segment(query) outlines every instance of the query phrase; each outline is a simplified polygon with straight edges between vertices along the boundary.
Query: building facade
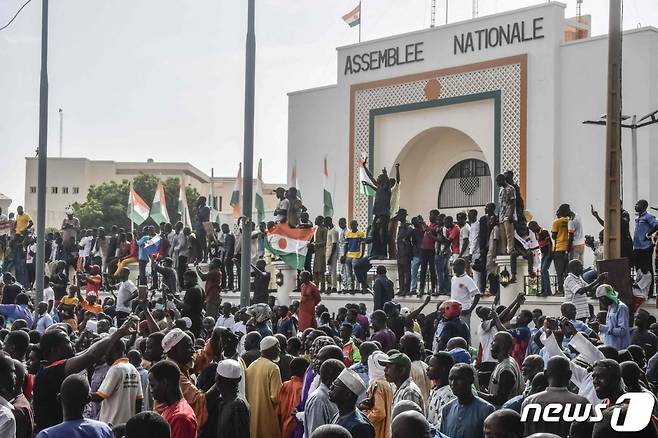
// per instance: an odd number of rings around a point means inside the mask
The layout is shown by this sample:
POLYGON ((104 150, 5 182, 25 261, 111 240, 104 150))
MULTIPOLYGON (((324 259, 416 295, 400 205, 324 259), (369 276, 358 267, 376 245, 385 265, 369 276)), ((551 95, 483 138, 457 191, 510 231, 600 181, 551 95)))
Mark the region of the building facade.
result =
MULTIPOLYGON (((158 162, 151 160, 144 162, 123 162, 91 160, 86 158, 49 158, 46 195, 46 227, 60 227, 66 208, 76 202, 81 203, 86 200, 90 186, 113 181, 119 182, 130 179, 141 174, 151 174, 165 179, 171 177, 181 178, 185 185, 195 188, 199 194, 206 196, 213 195, 213 206, 223 214, 232 211, 229 203, 236 177, 211 177, 191 164, 183 162, 158 162), (212 182, 212 192, 210 186, 212 182)), ((37 189, 38 157, 26 157, 25 188, 25 209, 36 221, 37 201, 37 189)), ((277 185, 265 183, 263 189, 266 210, 276 207, 276 198, 273 192, 277 185)), ((152 199, 144 199, 150 205, 152 199)), ((174 199, 167 202, 176 202, 174 199)))
MULTIPOLYGON (((288 176, 296 163, 298 183, 303 193, 322 193, 322 180, 319 176, 323 158, 327 157, 336 214, 368 223, 370 199, 358 193, 358 162, 366 157, 375 178, 383 168, 392 169, 399 162, 401 177, 400 205, 412 215, 424 215, 436 207, 449 215, 471 208, 482 209, 487 202, 497 202, 496 174, 512 170, 524 196, 527 208, 541 225, 549 226, 560 203, 570 203, 573 210, 582 214, 586 229, 595 235, 601 227, 589 216, 590 204, 602 211, 604 195, 605 127, 581 124, 587 119, 597 119, 606 111, 607 55, 607 36, 588 37, 587 19, 564 19, 565 5, 553 2, 339 48, 336 85, 289 93, 288 176)), ((623 113, 643 115, 658 109, 658 42, 658 29, 648 27, 625 32, 623 42, 623 113)), ((640 199, 657 200, 658 174, 649 170, 658 168, 658 125, 653 125, 637 131, 637 170, 631 164, 631 132, 623 132, 624 207, 632 211, 631 187, 633 178, 638 178, 640 199)), ((322 196, 303 198, 312 216, 322 210, 322 196)))

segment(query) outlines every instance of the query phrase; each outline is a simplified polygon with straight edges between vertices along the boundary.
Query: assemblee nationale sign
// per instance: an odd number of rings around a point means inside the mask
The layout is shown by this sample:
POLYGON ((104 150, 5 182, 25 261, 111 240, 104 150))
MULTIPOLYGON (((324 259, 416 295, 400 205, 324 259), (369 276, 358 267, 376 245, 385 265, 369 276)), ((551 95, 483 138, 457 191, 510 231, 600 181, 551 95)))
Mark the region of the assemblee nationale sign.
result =
POLYGON ((541 32, 543 28, 541 24, 543 17, 532 18, 532 24, 526 23, 526 21, 516 22, 482 29, 453 36, 453 54, 472 52, 495 47, 545 38, 541 32))
MULTIPOLYGON (((461 33, 460 35, 453 35, 453 54, 461 54, 544 38, 542 25, 543 17, 532 18, 531 23, 523 21, 485 28, 474 31, 461 33)), ((412 63, 424 61, 423 52, 424 41, 398 46, 352 55, 347 55, 344 70, 344 75, 353 74, 412 63)))

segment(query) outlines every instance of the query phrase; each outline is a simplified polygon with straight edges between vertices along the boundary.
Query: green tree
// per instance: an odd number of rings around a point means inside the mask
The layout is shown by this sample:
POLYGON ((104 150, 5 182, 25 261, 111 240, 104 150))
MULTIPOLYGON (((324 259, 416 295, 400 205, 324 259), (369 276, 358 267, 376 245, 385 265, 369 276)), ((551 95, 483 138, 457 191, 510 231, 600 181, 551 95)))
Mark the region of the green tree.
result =
MULTIPOLYGON (((74 204, 76 215, 80 220, 82 228, 95 228, 102 226, 108 230, 113 224, 126 229, 130 229, 130 222, 126 214, 130 183, 130 180, 123 180, 120 184, 114 181, 90 186, 86 202, 74 204)), ((133 178, 133 188, 137 193, 149 206, 152 202, 159 179, 156 175, 141 174, 133 178)), ((163 182, 170 220, 174 223, 181 218, 177 211, 180 179, 176 177, 169 177, 163 182)), ((194 187, 186 186, 186 193, 188 206, 193 206, 200 195, 194 187)), ((149 217, 143 225, 152 225, 156 223, 149 217)))

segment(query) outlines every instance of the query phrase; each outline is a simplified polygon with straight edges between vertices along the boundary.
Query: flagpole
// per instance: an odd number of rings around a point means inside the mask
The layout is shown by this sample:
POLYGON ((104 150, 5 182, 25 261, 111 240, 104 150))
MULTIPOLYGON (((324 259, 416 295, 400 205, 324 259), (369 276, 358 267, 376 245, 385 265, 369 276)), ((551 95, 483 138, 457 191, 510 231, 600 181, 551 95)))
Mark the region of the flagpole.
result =
POLYGON ((362 13, 362 1, 360 1, 359 4, 359 44, 361 41, 361 26, 363 14, 362 13))

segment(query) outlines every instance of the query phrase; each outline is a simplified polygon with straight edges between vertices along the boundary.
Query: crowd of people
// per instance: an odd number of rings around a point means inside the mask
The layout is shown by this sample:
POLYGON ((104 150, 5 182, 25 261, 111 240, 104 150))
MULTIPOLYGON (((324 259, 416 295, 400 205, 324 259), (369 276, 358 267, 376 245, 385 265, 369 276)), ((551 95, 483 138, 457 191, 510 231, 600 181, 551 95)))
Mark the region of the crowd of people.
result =
MULTIPOLYGON (((380 205, 372 226, 362 231, 357 222, 318 216, 312 224, 294 189, 276 191, 280 200, 274 221, 257 225, 242 219, 232 231, 228 224, 209 226, 205 198, 198 201, 194 223, 147 225, 134 234, 118 227, 83 229, 73 210, 68 210, 60 231, 47 236, 46 275, 42 302, 34 300, 34 275, 21 259, 34 250, 33 220, 20 208, 13 217, 0 217, 0 231, 6 230, 0 313, 0 438, 37 438, 75 437, 270 438, 431 438, 612 437, 631 405, 623 403, 625 393, 643 393, 653 402, 652 418, 631 437, 658 437, 658 322, 640 305, 652 292, 654 243, 658 220, 647 211, 648 202, 638 201, 633 239, 627 212, 623 222, 624 250, 635 269, 633 299, 626 300, 607 281, 607 273, 583 266, 586 245, 601 257, 600 241, 584 235, 581 218, 566 204, 560 206, 549 229, 542 228, 527 212, 511 174, 498 175, 499 203, 487 205, 481 218, 474 209, 456 215, 455 219, 432 209, 427 223, 420 215, 407 222, 407 212, 387 193, 388 211, 380 205), (276 277, 264 239, 276 222, 295 227, 317 227, 298 281, 299 300, 287 305, 275 301, 276 277), (529 277, 538 277, 541 295, 564 294, 558 315, 527 309, 523 293, 507 306, 497 305, 501 276, 494 257, 504 254, 527 260, 529 277), (238 285, 243 232, 251 232, 251 304, 245 308, 232 304, 238 285), (601 419, 548 418, 539 411, 549 406, 568 410, 568 406, 601 407, 601 419), (388 258, 398 259, 399 284, 392 283, 379 260, 383 244, 388 258), (332 313, 322 301, 331 293, 346 293, 349 303, 332 313), (395 300, 414 293, 424 298, 414 310, 400 305, 395 300), (484 294, 495 296, 493 305, 481 305, 484 294), (554 282, 548 272, 552 263, 557 274, 554 282)), ((383 177, 377 190, 390 192, 400 180, 389 185, 383 177)), ((516 263, 511 263, 509 282, 517 281, 516 263)))

